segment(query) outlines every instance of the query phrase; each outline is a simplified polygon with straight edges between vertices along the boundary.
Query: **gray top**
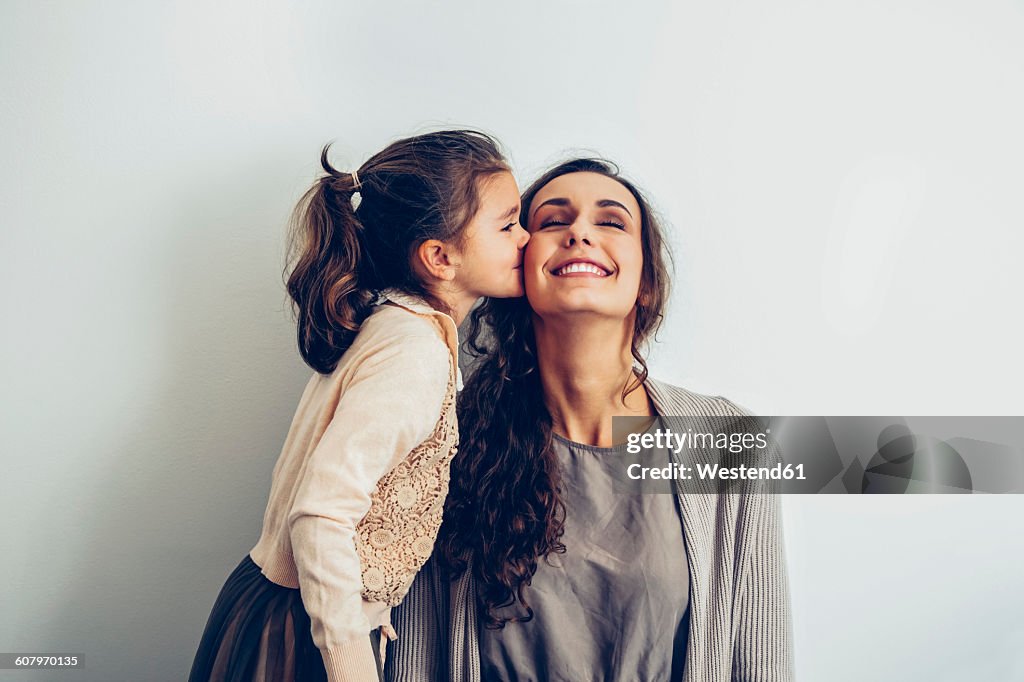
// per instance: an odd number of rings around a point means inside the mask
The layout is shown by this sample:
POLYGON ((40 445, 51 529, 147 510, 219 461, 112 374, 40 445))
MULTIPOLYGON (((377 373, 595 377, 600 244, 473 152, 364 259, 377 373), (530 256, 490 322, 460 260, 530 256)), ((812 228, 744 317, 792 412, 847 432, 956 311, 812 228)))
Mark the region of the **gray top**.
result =
MULTIPOLYGON (((623 493, 624 465, 625 445, 607 449, 573 442, 555 435, 552 447, 561 466, 563 498, 566 508, 565 532, 562 539, 568 551, 541 562, 525 597, 535 613, 531 621, 509 624, 500 630, 480 628, 481 673, 486 681, 664 681, 681 679, 686 653, 689 597, 688 572, 681 519, 674 494, 623 493)), ((506 617, 526 614, 521 604, 497 610, 497 614, 506 617)), ((670 458, 666 450, 652 464, 666 466, 670 458)))
MULTIPOLYGON (((676 495, 684 525, 690 583, 690 626, 683 682, 793 682, 794 675, 790 597, 778 498, 765 480, 745 481, 730 493, 721 493, 712 480, 699 480, 676 495)), ((393 622, 400 637, 389 644, 384 675, 389 682, 481 682, 479 633, 482 628, 472 566, 453 581, 431 560, 421 569, 404 601, 393 611, 393 622)), ((658 415, 712 417, 699 427, 715 428, 714 418, 742 415, 746 412, 725 398, 698 394, 648 377, 645 384, 658 415)), ((715 461, 718 452, 690 452, 694 460, 715 461)), ((764 466, 777 461, 778 452, 765 451, 764 466)))

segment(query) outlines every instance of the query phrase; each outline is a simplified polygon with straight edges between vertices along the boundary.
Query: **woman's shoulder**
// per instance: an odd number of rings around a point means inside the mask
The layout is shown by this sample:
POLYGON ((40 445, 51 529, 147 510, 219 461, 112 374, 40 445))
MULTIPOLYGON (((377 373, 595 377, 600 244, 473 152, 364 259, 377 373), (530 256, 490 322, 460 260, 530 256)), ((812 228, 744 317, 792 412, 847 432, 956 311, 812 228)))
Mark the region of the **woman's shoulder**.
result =
MULTIPOLYGON (((764 425, 761 419, 748 409, 723 396, 698 393, 679 386, 648 378, 645 384, 659 414, 675 431, 684 432, 689 428, 708 429, 718 433, 729 433, 731 439, 734 434, 761 433, 764 425)), ((777 461, 778 451, 772 449, 755 449, 756 457, 751 463, 769 465, 777 461)))
POLYGON ((679 386, 648 377, 645 383, 660 414, 668 416, 694 416, 733 417, 750 416, 751 412, 723 396, 698 393, 679 386))

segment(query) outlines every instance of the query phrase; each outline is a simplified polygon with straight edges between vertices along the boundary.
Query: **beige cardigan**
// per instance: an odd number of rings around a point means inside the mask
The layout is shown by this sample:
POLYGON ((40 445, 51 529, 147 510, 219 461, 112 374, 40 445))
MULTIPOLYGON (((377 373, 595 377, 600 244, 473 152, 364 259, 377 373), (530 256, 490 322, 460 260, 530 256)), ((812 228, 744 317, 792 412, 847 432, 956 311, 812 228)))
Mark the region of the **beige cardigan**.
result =
POLYGON ((303 603, 310 616, 313 640, 322 653, 329 682, 377 680, 376 665, 368 634, 379 626, 391 638, 390 607, 400 602, 414 576, 432 551, 448 487, 448 472, 458 435, 454 406, 456 389, 460 386, 457 327, 451 317, 433 309, 421 300, 390 290, 383 293, 352 344, 330 375, 314 374, 303 393, 275 469, 261 536, 249 555, 271 582, 300 590, 303 603))

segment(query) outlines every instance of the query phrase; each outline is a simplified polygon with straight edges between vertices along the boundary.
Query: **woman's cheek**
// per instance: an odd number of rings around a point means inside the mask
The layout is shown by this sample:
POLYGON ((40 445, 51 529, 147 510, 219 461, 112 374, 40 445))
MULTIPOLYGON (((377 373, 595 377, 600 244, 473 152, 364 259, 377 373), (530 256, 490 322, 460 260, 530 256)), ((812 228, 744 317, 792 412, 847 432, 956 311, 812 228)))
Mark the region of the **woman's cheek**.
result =
POLYGON ((625 263, 620 261, 620 276, 625 273, 628 284, 628 289, 632 294, 634 298, 638 297, 641 285, 643 264, 643 259, 642 252, 634 254, 630 254, 625 263))
POLYGON ((536 277, 536 273, 540 268, 541 260, 539 257, 540 245, 535 245, 534 238, 531 238, 526 247, 523 255, 524 273, 525 276, 536 277))

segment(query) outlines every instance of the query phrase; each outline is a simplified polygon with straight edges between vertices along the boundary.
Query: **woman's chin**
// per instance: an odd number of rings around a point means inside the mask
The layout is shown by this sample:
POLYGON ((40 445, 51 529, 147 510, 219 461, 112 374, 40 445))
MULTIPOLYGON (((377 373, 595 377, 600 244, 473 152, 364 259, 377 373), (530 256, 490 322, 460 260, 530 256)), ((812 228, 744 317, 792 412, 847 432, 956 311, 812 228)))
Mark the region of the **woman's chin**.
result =
POLYGON ((606 296, 597 295, 597 292, 585 292, 589 295, 579 295, 584 292, 575 292, 570 296, 561 297, 556 301, 551 301, 544 305, 534 305, 531 300, 531 306, 539 316, 570 316, 574 315, 606 317, 612 319, 623 319, 631 312, 631 308, 625 308, 617 305, 606 296))

